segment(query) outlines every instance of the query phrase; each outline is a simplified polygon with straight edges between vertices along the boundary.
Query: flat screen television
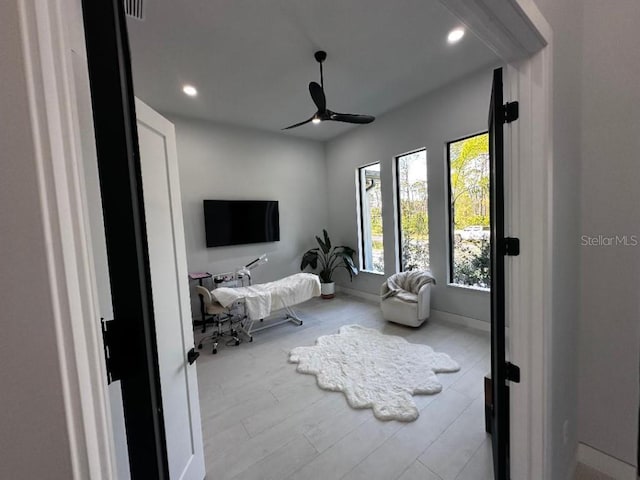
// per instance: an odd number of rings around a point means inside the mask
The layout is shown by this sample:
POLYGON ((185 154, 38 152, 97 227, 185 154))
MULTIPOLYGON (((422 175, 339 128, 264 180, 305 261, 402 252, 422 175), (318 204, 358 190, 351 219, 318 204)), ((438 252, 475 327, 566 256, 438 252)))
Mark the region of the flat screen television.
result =
POLYGON ((214 247, 255 243, 274 242, 280 240, 278 201, 244 200, 203 200, 206 238, 206 247, 214 247))

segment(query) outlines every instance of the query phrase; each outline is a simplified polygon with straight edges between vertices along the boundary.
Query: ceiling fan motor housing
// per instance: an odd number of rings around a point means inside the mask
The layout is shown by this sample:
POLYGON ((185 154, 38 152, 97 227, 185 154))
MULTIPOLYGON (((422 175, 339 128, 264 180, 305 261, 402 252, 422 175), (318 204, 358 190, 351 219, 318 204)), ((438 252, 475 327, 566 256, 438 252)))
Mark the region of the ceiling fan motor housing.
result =
POLYGON ((314 54, 315 59, 320 63, 324 62, 325 61, 327 57, 327 53, 325 51, 319 50, 321 51, 316 51, 314 54))

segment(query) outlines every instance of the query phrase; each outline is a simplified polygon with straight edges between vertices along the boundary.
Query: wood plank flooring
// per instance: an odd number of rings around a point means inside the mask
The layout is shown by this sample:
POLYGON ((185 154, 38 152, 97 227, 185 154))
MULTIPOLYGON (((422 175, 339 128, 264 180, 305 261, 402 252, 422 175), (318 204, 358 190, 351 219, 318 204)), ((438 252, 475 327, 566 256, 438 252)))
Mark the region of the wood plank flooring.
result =
POLYGON ((243 343, 237 347, 220 346, 216 356, 205 346, 197 364, 207 475, 208 480, 313 480, 363 479, 376 480, 491 480, 492 474, 490 439, 484 432, 483 376, 490 370, 490 339, 487 333, 446 324, 428 322, 417 330, 383 321, 377 304, 342 294, 331 301, 315 299, 295 308, 305 323, 301 326, 285 324, 257 333, 252 343, 243 343), (438 375, 444 390, 437 395, 413 397, 421 412, 416 422, 384 422, 375 418, 370 409, 356 410, 349 407, 342 393, 325 391, 317 387, 315 376, 296 373, 296 365, 287 362, 288 352, 296 346, 313 345, 318 336, 337 332, 339 326, 358 323, 379 330, 384 333, 403 336, 410 342, 427 344, 436 350, 447 353, 461 365, 460 372, 438 375))

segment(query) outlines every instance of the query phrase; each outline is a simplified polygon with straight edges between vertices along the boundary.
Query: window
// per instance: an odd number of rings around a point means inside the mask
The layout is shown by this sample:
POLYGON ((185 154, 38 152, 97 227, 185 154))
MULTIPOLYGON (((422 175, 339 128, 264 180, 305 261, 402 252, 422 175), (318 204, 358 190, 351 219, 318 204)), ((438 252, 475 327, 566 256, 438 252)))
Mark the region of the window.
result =
POLYGON ((378 273, 384 273, 383 227, 382 216, 382 203, 380 173, 380 163, 376 163, 358 169, 359 191, 360 200, 361 252, 362 269, 378 273))
POLYGON ((427 168, 427 160, 426 149, 417 151, 396 157, 396 185, 398 201, 399 254, 401 271, 416 270, 423 270, 429 268, 429 238, 428 215, 427 168))
POLYGON ((447 143, 449 175, 450 212, 450 283, 466 286, 490 288, 490 207, 488 134, 484 133, 447 143))

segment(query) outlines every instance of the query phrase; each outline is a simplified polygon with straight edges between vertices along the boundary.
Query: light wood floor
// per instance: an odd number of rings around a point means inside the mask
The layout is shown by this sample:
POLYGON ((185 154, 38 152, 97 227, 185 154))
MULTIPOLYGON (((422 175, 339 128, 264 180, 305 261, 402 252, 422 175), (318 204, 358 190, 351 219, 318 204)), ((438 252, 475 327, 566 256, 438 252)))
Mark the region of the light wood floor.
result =
POLYGON ((492 476, 490 439, 484 431, 483 377, 489 371, 490 339, 487 333, 455 326, 428 322, 418 330, 384 322, 376 304, 346 295, 330 300, 313 299, 295 309, 304 320, 302 327, 289 323, 257 333, 253 343, 243 343, 237 347, 221 347, 215 356, 206 347, 197 363, 207 474, 208 479, 310 480, 314 479, 427 480, 490 480, 492 476), (438 375, 444 390, 436 395, 414 397, 422 413, 415 422, 379 421, 369 409, 356 410, 349 407, 342 393, 325 391, 317 387, 315 376, 296 373, 296 365, 287 362, 289 349, 297 346, 313 345, 318 336, 336 332, 341 325, 359 324, 375 328, 385 333, 404 336, 410 342, 428 344, 438 351, 446 352, 462 366, 460 372, 438 375))

